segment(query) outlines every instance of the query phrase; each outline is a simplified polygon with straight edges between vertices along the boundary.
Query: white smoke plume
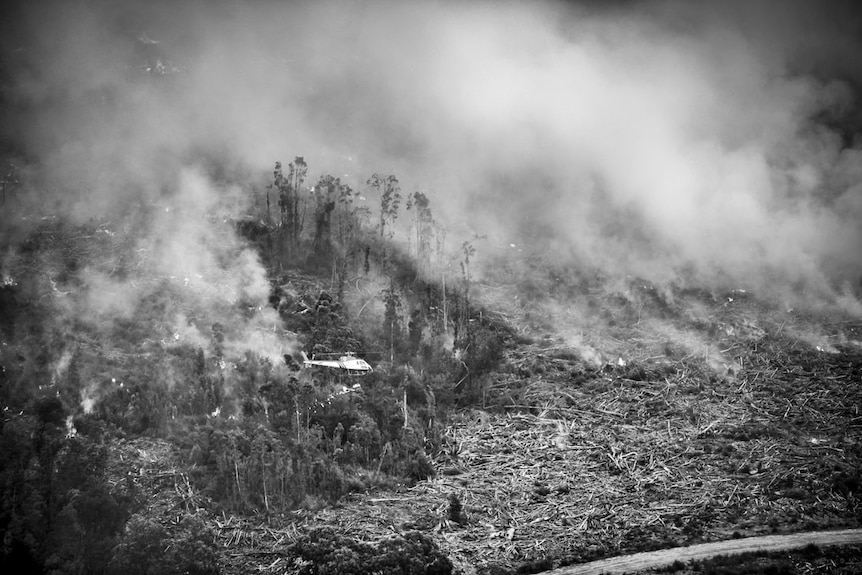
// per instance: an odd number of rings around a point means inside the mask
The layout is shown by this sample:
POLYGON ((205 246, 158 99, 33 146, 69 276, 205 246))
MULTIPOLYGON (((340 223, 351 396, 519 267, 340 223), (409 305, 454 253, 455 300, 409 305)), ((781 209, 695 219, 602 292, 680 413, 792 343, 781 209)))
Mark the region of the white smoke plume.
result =
MULTIPOLYGON (((862 275, 862 143, 859 139, 860 23, 851 2, 748 2, 694 3, 679 1, 558 2, 355 1, 349 2, 108 2, 27 2, 10 12, 4 42, 6 141, 18 154, 38 160, 47 175, 31 195, 76 219, 124 211, 132 200, 169 198, 182 206, 166 225, 177 232, 154 249, 176 277, 206 277, 216 264, 205 251, 185 260, 187 246, 215 242, 199 217, 189 228, 185 214, 221 197, 228 184, 267 176, 275 161, 305 155, 313 174, 331 172, 359 189, 372 172, 395 173, 407 190, 427 189, 437 216, 459 237, 487 234, 490 246, 537 242, 548 256, 585 263, 614 274, 639 276, 660 284, 678 282, 762 289, 796 285, 818 295, 854 293, 862 275)), ((243 279, 224 287, 232 295, 261 287, 260 268, 245 261, 243 279)))

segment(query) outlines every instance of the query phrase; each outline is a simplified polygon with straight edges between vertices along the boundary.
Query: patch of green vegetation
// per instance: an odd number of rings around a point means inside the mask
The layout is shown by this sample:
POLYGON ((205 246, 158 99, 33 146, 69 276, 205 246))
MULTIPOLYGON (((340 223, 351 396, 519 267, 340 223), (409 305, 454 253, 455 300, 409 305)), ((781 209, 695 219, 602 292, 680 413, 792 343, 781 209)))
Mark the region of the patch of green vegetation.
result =
POLYGON ((178 524, 168 528, 157 522, 140 515, 134 515, 128 521, 119 542, 113 551, 113 556, 107 566, 106 572, 110 575, 217 575, 219 571, 214 535, 201 518, 191 515, 184 516, 178 524))
POLYGON ((287 548, 286 552, 293 562, 294 572, 298 575, 365 575, 375 573, 385 573, 395 575, 450 575, 453 571, 453 564, 439 549, 435 543, 419 532, 409 532, 371 544, 356 539, 327 528, 319 528, 305 534, 287 548))

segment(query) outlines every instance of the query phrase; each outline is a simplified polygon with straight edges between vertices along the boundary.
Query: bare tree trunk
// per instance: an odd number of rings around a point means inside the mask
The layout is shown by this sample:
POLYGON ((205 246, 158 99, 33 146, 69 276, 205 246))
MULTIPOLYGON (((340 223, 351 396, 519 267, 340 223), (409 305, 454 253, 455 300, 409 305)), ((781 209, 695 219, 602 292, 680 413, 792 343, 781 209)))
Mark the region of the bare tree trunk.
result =
POLYGON ((267 492, 266 479, 265 448, 265 447, 262 443, 261 448, 261 469, 262 479, 264 498, 265 508, 267 513, 269 513, 268 494, 267 492))
POLYGON ((446 282, 445 271, 442 275, 443 309, 443 333, 448 334, 447 300, 446 287, 446 282))
POLYGON ((266 202, 267 212, 266 210, 267 217, 266 221, 268 226, 272 224, 271 216, 271 212, 270 191, 273 186, 268 186, 266 193, 266 202))
POLYGON ((238 463, 235 455, 234 461, 235 473, 235 479, 237 486, 237 492, 240 499, 240 503, 242 500, 242 494, 239 476, 238 471, 238 463))

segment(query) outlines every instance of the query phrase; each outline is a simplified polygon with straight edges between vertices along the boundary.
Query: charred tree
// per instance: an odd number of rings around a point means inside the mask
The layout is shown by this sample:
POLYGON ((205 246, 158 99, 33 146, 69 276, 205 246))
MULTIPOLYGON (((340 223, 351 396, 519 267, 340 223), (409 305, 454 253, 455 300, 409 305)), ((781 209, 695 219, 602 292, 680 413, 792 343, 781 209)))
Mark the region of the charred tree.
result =
POLYGON ((330 255, 332 246, 331 225, 332 214, 336 207, 336 200, 342 187, 339 179, 327 174, 320 178, 313 190, 315 202, 315 232, 313 242, 313 250, 318 257, 325 258, 330 255))
POLYGON ((402 339, 402 327, 400 314, 402 307, 399 291, 394 279, 390 279, 390 283, 388 287, 384 289, 382 294, 385 307, 383 328, 384 330, 384 339, 390 351, 390 362, 394 362, 396 353, 400 348, 400 343, 402 339))
POLYGON ((383 175, 375 173, 366 183, 380 194, 380 211, 378 228, 381 239, 392 237, 392 225, 397 218, 398 210, 401 201, 400 186, 398 179, 393 175, 383 175), (387 235, 387 227, 390 229, 387 235))
POLYGON ((432 249, 431 247, 434 236, 434 221, 430 207, 430 201, 426 194, 417 191, 407 198, 406 210, 413 212, 413 226, 415 235, 417 268, 420 275, 429 268, 432 249))
POLYGON ((280 232, 284 241, 292 248, 296 248, 302 229, 303 217, 300 211, 300 191, 305 180, 308 167, 303 157, 297 156, 293 162, 289 164, 287 176, 284 174, 281 162, 275 163, 273 187, 278 190, 280 214, 279 224, 280 232))

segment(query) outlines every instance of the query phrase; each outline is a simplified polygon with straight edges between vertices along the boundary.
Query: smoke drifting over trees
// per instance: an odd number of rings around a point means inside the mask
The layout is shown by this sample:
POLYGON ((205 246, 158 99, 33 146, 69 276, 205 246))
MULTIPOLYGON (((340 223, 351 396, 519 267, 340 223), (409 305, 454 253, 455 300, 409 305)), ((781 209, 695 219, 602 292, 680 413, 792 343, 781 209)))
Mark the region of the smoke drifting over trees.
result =
MULTIPOLYGON (((0 442, 8 463, 0 468, 0 567, 23 557, 44 571, 112 572, 164 548, 177 571, 216 572, 216 554, 239 565, 231 513, 265 514, 272 521, 294 521, 283 513, 298 506, 313 510, 344 495, 476 466, 493 474, 504 467, 484 457, 496 427, 491 410, 540 413, 546 441, 506 415, 504 438, 530 437, 529 452, 516 464, 559 471, 560 487, 513 470, 509 504, 557 506, 570 489, 574 460, 586 471, 578 485, 607 479, 569 497, 613 511, 605 519, 588 510, 524 520, 472 496, 461 514, 454 502, 482 475, 453 476, 448 518, 433 521, 448 499, 423 499, 420 516, 378 525, 418 528, 472 556, 459 543, 481 539, 519 560, 544 552, 569 561, 578 554, 545 549, 525 526, 579 526, 585 555, 625 551, 629 541, 651 545, 768 526, 855 524, 858 513, 857 387, 862 306, 862 23, 855 1, 515 0, 30 0, 0 5, 0 442), (621 494, 661 515, 639 523, 615 512, 621 494), (462 451, 459 409, 486 447, 462 451), (353 353, 374 365, 356 385, 347 377, 353 353), (699 496, 691 506, 649 504, 681 497, 678 480, 699 496), (218 547, 203 520, 220 516, 218 547), (154 487, 183 502, 153 504, 154 487), (299 361, 300 351, 330 361, 299 361), (759 451, 735 447, 750 439, 759 451)), ((333 532, 317 531, 289 546, 297 564, 328 547, 387 561, 409 554, 449 572, 425 536, 354 547, 333 532)), ((378 498, 401 515, 398 498, 378 498)))
POLYGON ((862 237, 862 144, 859 139, 860 23, 851 2, 725 2, 706 5, 683 2, 227 2, 27 2, 6 10, 3 38, 3 147, 24 165, 41 166, 18 199, 79 219, 125 211, 133 200, 154 201, 200 193, 222 200, 228 186, 206 183, 239 181, 239 175, 268 174, 275 161, 303 153, 314 170, 331 171, 358 191, 371 173, 395 173, 407 194, 420 187, 429 190, 437 217, 462 237, 486 233, 492 246, 537 242, 551 256, 663 282, 724 283, 759 287, 801 283, 822 294, 860 282, 862 237), (205 181, 189 186, 189 169, 205 181))

